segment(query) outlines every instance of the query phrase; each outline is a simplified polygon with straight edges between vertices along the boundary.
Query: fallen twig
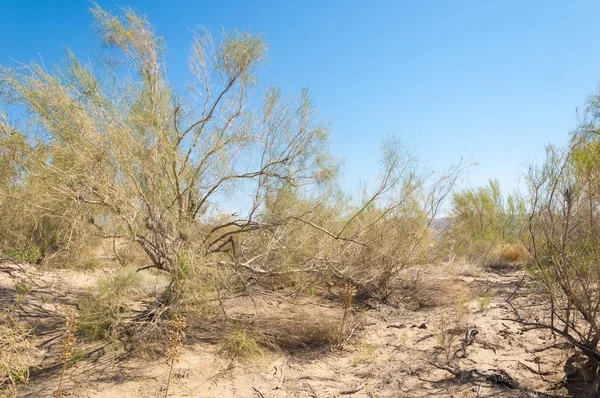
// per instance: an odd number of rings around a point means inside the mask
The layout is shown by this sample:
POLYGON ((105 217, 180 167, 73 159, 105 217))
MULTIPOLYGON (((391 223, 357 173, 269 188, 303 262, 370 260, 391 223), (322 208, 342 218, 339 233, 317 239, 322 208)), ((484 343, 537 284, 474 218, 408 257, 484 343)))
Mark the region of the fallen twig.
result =
POLYGON ((537 363, 540 369, 539 371, 532 368, 526 364, 520 361, 518 361, 519 364, 531 372, 537 375, 543 376, 547 376, 556 374, 556 372, 548 371, 547 372, 541 371, 541 368, 539 363, 537 363))
POLYGON ((342 351, 345 348, 351 337, 352 337, 356 330, 361 324, 360 321, 351 331, 347 337, 342 344, 341 347, 342 351))
POLYGON ((346 390, 340 392, 341 395, 350 395, 360 391, 361 390, 365 387, 367 383, 365 382, 363 382, 352 389, 346 390))
POLYGON ((281 369, 281 373, 279 383, 274 389, 276 390, 281 388, 282 385, 285 377, 285 369, 287 362, 287 356, 284 361, 284 363, 281 369))
POLYGON ((227 372, 234 369, 235 365, 234 364, 234 360, 232 359, 229 363, 225 369, 219 371, 215 374, 214 375, 209 377, 206 381, 210 381, 211 382, 218 378, 227 372))
POLYGON ((307 383, 304 383, 310 390, 312 394, 312 395, 314 398, 318 398, 318 395, 314 389, 310 384, 306 382, 307 383))
POLYGON ((416 340, 415 339, 415 344, 430 338, 436 336, 433 334, 428 334, 426 335, 425 335, 421 337, 416 340))
POLYGON ((406 328, 406 325, 405 324, 401 324, 395 325, 397 324, 390 324, 392 325, 388 325, 387 328, 392 328, 401 329, 406 328))
POLYGON ((263 393, 256 388, 254 387, 252 387, 252 388, 257 395, 261 398, 265 398, 263 393))
POLYGON ((476 369, 462 370, 457 367, 454 369, 444 365, 440 365, 433 362, 429 362, 430 364, 439 369, 447 371, 462 381, 469 380, 483 380, 496 385, 500 385, 510 389, 521 389, 520 385, 505 371, 500 369, 491 369, 496 371, 490 374, 483 373, 476 369))

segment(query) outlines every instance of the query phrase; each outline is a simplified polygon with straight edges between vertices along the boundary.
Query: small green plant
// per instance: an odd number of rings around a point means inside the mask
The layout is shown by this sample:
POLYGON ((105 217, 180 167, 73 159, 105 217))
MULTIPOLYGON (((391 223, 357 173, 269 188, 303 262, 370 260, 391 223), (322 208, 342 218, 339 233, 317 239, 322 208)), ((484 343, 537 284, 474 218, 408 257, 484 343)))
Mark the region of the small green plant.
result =
POLYGON ((487 311, 489 307, 491 302, 491 298, 488 296, 479 296, 475 299, 478 309, 479 312, 485 312, 487 311))
POLYGON ((21 262, 30 263, 37 263, 42 258, 42 254, 38 248, 14 248, 12 249, 3 250, 5 255, 21 262))
POLYGON ((27 282, 23 280, 19 280, 15 285, 15 289, 17 293, 17 294, 21 294, 26 295, 30 293, 32 289, 32 285, 27 284, 27 282))
POLYGON ((467 305, 468 300, 466 296, 461 296, 458 301, 454 311, 447 311, 443 312, 437 322, 437 333, 436 337, 438 345, 441 347, 446 357, 446 360, 449 364, 452 359, 453 349, 462 334, 469 315, 469 309, 467 305))
POLYGON ((166 354, 166 359, 169 366, 169 373, 165 393, 165 398, 168 397, 168 393, 175 362, 178 362, 183 349, 183 341, 186 336, 185 330, 187 326, 187 319, 183 316, 175 315, 173 320, 171 329, 169 330, 168 341, 169 345, 166 354))
POLYGON ((248 331, 241 329, 237 329, 228 335, 223 346, 223 351, 227 352, 231 356, 235 358, 243 358, 245 359, 262 354, 262 350, 255 337, 251 335, 248 331))
POLYGON ((352 362, 352 366, 357 366, 363 363, 368 363, 374 360, 376 353, 376 346, 372 344, 360 344, 356 347, 356 351, 352 362))
POLYGON ((79 362, 85 359, 87 355, 84 351, 79 350, 75 350, 71 356, 68 361, 68 366, 71 366, 78 362, 79 362))
POLYGON ((126 270, 122 270, 115 275, 100 281, 80 304, 80 331, 90 338, 96 340, 115 337, 118 327, 123 323, 130 304, 130 300, 138 287, 139 283, 138 274, 134 271, 126 270))
POLYGON ((27 282, 23 280, 19 280, 15 285, 15 289, 16 293, 14 296, 14 304, 16 308, 22 307, 21 306, 26 296, 31 292, 32 288, 32 286, 27 283, 27 282))
POLYGON ((405 346, 408 341, 408 337, 406 333, 402 333, 399 337, 398 342, 399 340, 400 345, 405 346))
POLYGON ((71 311, 66 318, 64 335, 61 340, 61 348, 62 354, 59 360, 62 362, 63 366, 56 393, 57 398, 61 397, 61 388, 66 370, 72 359, 75 352, 76 334, 78 327, 77 314, 73 311, 71 311))

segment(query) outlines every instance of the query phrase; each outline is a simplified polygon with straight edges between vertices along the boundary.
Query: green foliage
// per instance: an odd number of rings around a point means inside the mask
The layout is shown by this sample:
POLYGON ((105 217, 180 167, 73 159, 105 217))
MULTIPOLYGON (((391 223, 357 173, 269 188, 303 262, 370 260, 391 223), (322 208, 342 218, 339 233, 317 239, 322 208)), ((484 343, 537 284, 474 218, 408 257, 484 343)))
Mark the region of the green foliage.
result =
MULTIPOLYGON (((128 9, 116 16, 96 5, 92 9, 96 32, 111 61, 97 65, 84 63, 68 50, 64 62, 51 69, 37 63, 14 68, 0 67, 0 100, 9 106, 23 107, 26 121, 15 122, 0 115, 0 173, 12 180, 7 188, 18 206, 33 196, 40 208, 40 215, 58 222, 39 248, 43 255, 50 246, 71 242, 73 228, 67 230, 65 220, 75 220, 104 237, 123 236, 140 245, 154 266, 177 277, 181 250, 194 251, 198 257, 209 257, 216 263, 231 249, 234 234, 267 226, 264 200, 271 191, 287 187, 308 187, 321 183, 332 175, 336 166, 327 152, 327 132, 318 121, 307 90, 302 90, 297 97, 286 99, 278 88, 270 88, 262 95, 255 91, 256 70, 265 60, 267 47, 261 35, 234 31, 216 41, 208 31, 199 32, 193 39, 190 66, 192 89, 180 95, 169 81, 165 59, 165 41, 157 35, 146 18, 128 9), (231 202, 253 200, 244 213, 232 218, 218 216, 218 200, 225 197, 231 202), (48 200, 37 201, 38 196, 48 200)), ((28 209, 24 205, 16 215, 28 209)))
POLYGON ((87 296, 79 305, 79 330, 88 337, 95 340, 100 339, 117 337, 118 327, 122 325, 128 315, 133 298, 138 290, 139 286, 139 280, 137 272, 123 269, 113 276, 112 276, 98 282, 97 286, 91 289, 87 296))
POLYGON ((38 248, 18 248, 14 249, 10 249, 4 250, 4 254, 19 261, 29 263, 35 263, 39 261, 42 256, 38 248))
POLYGON ((491 298, 488 296, 479 296, 475 299, 478 309, 479 312, 486 312, 489 307, 491 302, 491 298))
POLYGON ((225 281, 229 275, 228 271, 205 265, 200 257, 190 250, 180 250, 177 256, 177 273, 172 277, 166 293, 168 302, 170 302, 173 307, 177 307, 179 311, 189 314, 193 314, 199 317, 205 317, 214 314, 218 300, 220 290, 228 288, 225 281))
POLYGON ((569 148, 546 147, 546 160, 539 166, 530 168, 527 176, 531 212, 528 225, 531 262, 528 271, 544 290, 549 303, 546 319, 542 324, 576 346, 593 361, 600 362, 600 324, 598 320, 600 272, 600 230, 598 222, 600 218, 600 138, 599 133, 600 95, 596 94, 590 98, 576 130, 572 132, 569 148))
POLYGON ((261 354, 262 350, 255 338, 246 330, 234 329, 229 333, 224 342, 222 348, 228 355, 237 358, 247 359, 261 354))
POLYGON ((19 280, 15 285, 15 289, 18 295, 19 294, 25 295, 30 293, 32 289, 32 286, 28 284, 25 280, 19 280))
POLYGON ((450 232, 446 237, 450 242, 451 249, 460 255, 464 255, 473 259, 485 259, 497 248, 506 243, 519 242, 522 238, 522 228, 525 215, 525 206, 523 200, 515 195, 510 195, 505 199, 502 195, 498 181, 490 180, 487 186, 464 190, 453 195, 451 204, 452 208, 453 225, 450 232))

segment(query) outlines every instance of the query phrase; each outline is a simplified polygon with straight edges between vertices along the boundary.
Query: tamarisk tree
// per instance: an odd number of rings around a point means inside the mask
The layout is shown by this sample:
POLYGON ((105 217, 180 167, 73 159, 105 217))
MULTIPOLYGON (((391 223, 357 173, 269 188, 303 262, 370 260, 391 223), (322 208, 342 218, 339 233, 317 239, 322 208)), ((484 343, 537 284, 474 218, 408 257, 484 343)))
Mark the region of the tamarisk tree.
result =
POLYGON ((517 312, 517 321, 532 328, 548 329, 567 340, 598 365, 600 361, 600 253, 598 244, 600 240, 600 226, 598 222, 600 214, 600 173, 599 164, 600 146, 598 122, 598 94, 589 101, 583 120, 573 133, 569 147, 565 149, 548 147, 545 161, 541 167, 531 167, 527 177, 529 187, 530 213, 528 225, 532 264, 530 269, 534 277, 539 283, 547 297, 544 307, 546 316, 542 318, 529 316, 530 311, 514 305, 517 312))
POLYGON ((83 62, 68 50, 64 62, 50 69, 39 63, 0 68, 0 96, 4 109, 0 121, 0 146, 2 153, 17 164, 18 176, 13 176, 15 183, 34 180, 58 200, 66 200, 86 214, 86 218, 103 237, 126 237, 138 243, 151 260, 151 267, 177 274, 177 257, 182 250, 193 250, 203 256, 235 249, 234 235, 267 226, 263 203, 267 195, 286 186, 303 187, 327 179, 335 168, 327 153, 327 133, 316 121, 307 90, 293 99, 285 99, 277 88, 270 88, 258 95, 255 72, 265 57, 266 46, 260 35, 233 32, 216 41, 205 29, 194 36, 189 58, 189 86, 181 94, 169 80, 165 60, 165 44, 145 18, 129 10, 116 16, 96 6, 92 9, 97 35, 110 56, 94 64, 83 62), (236 210, 232 216, 218 215, 216 205, 219 201, 236 210), (13 121, 6 115, 10 112, 24 116, 13 121))

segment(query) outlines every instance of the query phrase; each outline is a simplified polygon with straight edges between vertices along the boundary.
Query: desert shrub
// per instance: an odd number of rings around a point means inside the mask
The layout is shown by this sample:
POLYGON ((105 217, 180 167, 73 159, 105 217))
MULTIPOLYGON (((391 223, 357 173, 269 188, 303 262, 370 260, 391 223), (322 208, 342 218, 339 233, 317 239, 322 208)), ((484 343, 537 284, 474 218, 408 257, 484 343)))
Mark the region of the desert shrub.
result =
POLYGON ((398 305, 401 303, 408 309, 414 311, 420 310, 424 308, 431 308, 436 306, 445 304, 447 298, 442 293, 445 289, 440 284, 437 276, 440 271, 438 267, 434 265, 432 266, 417 266, 408 268, 402 271, 399 275, 401 282, 397 284, 396 288, 388 301, 393 305, 398 305))
POLYGON ((531 167, 527 175, 530 201, 530 213, 528 226, 531 257, 530 274, 542 289, 545 297, 542 316, 528 317, 528 300, 520 301, 516 299, 513 305, 517 321, 535 328, 546 328, 566 339, 593 361, 600 364, 600 351, 598 347, 600 340, 600 225, 598 221, 600 217, 600 137, 598 128, 600 112, 600 94, 595 94, 590 100, 577 129, 573 132, 569 147, 564 149, 548 146, 545 161, 539 166, 531 167))
POLYGON ((529 252, 525 246, 521 244, 505 244, 501 249, 500 260, 507 263, 526 263, 529 257, 529 252))
MULTIPOLYGON (((39 262, 43 260, 45 263, 57 254, 63 254, 72 248, 76 250, 90 243, 90 230, 86 218, 88 213, 82 212, 81 206, 76 202, 53 198, 45 187, 34 181, 21 171, 11 176, 13 181, 7 185, 0 184, 0 249, 4 254, 26 262, 39 262)), ((2 156, 2 145, 0 145, 0 159, 2 156)))
POLYGON ((502 195, 498 181, 490 180, 486 186, 475 189, 466 189, 453 195, 451 205, 451 228, 443 236, 444 242, 444 248, 455 254, 480 263, 486 265, 504 260, 504 249, 509 256, 512 249, 517 256, 517 244, 523 240, 525 207, 523 200, 516 195, 508 195, 505 199, 502 195))
POLYGON ((40 251, 36 246, 32 248, 13 248, 5 249, 3 252, 5 255, 21 262, 34 263, 38 262, 42 258, 40 251))
MULTIPOLYGON (((237 266, 236 240, 240 234, 272 228, 263 202, 269 193, 283 187, 302 187, 307 190, 330 178, 337 165, 328 154, 328 133, 318 119, 306 88, 293 98, 286 98, 276 87, 256 91, 256 69, 264 62, 267 46, 261 35, 235 31, 217 39, 204 30, 194 35, 189 65, 191 90, 179 93, 170 82, 165 60, 165 43, 145 17, 128 9, 115 16, 95 4, 91 10, 99 46, 105 49, 113 62, 83 63, 69 50, 63 62, 50 69, 39 63, 0 68, 0 102, 8 108, 21 108, 24 121, 14 121, 0 113, 0 146, 7 159, 17 159, 22 168, 7 168, 6 174, 21 169, 21 175, 14 178, 23 194, 18 196, 17 204, 23 204, 33 186, 49 199, 48 203, 61 203, 60 220, 66 219, 65 214, 76 212, 80 220, 102 237, 129 239, 146 253, 150 265, 174 279, 167 289, 182 290, 180 251, 190 251, 214 265, 227 260, 232 267, 237 266), (244 204, 232 215, 219 214, 219 201, 244 204)), ((162 305, 169 310, 182 295, 174 291, 165 293, 150 305, 162 305)), ((65 241, 70 234, 61 234, 55 241, 65 241)), ((55 212, 41 211, 43 216, 50 217, 55 212)), ((168 315, 168 311, 154 311, 153 314, 168 315)))
POLYGON ((96 269, 100 267, 100 262, 97 258, 93 257, 84 257, 76 260, 70 264, 70 268, 78 269, 79 270, 91 270, 96 269))
POLYGON ((114 275, 99 281, 96 286, 91 289, 87 296, 79 305, 79 330, 91 339, 116 338, 120 328, 131 315, 130 312, 132 303, 132 299, 138 291, 139 285, 139 278, 137 272, 130 270, 122 269, 114 275))
POLYGON ((32 332, 24 325, 19 323, 8 311, 0 312, 0 394, 5 393, 7 394, 16 390, 19 384, 27 383, 29 376, 29 370, 32 363, 33 355, 35 350, 31 342, 32 332))
POLYGON ((222 346, 222 350, 228 355, 235 358, 247 359, 261 354, 262 350, 254 336, 246 330, 240 329, 236 329, 229 332, 222 346))
POLYGON ((112 242, 110 252, 116 257, 118 261, 124 265, 142 267, 147 265, 151 262, 147 255, 139 246, 131 242, 127 241, 122 241, 117 244, 112 242))
POLYGON ((258 340, 262 345, 272 349, 283 350, 298 350, 328 346, 336 343, 339 329, 339 319, 320 319, 316 316, 307 316, 306 314, 288 318, 283 318, 267 317, 258 324, 255 331, 258 340))
POLYGON ((464 335, 469 316, 468 299, 466 296, 462 296, 457 299, 455 307, 443 312, 436 322, 435 328, 437 332, 436 337, 438 345, 442 350, 444 354, 446 362, 449 363, 454 359, 453 356, 460 340, 464 335))
POLYGON ((424 173, 415 167, 415 158, 393 137, 382 143, 382 165, 380 179, 374 188, 363 187, 354 198, 340 189, 336 184, 325 188, 317 195, 309 196, 293 190, 278 190, 266 202, 273 220, 292 219, 272 229, 259 232, 260 237, 249 235, 250 244, 242 243, 242 252, 247 252, 245 266, 252 264, 257 274, 270 273, 287 274, 289 285, 303 285, 302 279, 309 275, 321 274, 322 279, 343 285, 349 283, 357 288, 357 298, 362 299, 369 297, 387 300, 397 287, 401 271, 413 266, 426 264, 430 261, 431 225, 444 199, 450 192, 458 175, 462 172, 462 166, 453 167, 446 175, 435 176, 424 173), (304 214, 301 218, 294 214, 304 214))

